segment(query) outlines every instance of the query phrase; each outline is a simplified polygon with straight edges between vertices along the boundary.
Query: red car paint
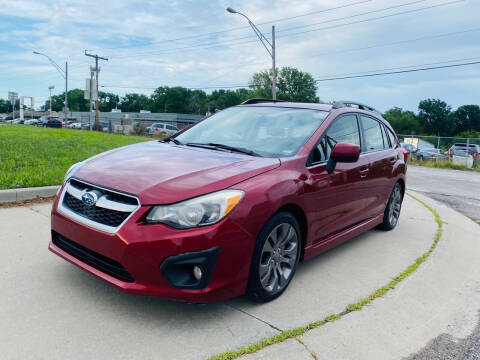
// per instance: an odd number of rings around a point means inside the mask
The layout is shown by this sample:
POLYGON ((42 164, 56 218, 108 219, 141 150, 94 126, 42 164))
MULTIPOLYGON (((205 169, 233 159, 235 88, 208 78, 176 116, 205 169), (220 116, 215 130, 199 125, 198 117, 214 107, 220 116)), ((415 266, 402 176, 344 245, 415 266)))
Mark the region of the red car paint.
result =
MULTIPOLYGON (((361 152, 356 162, 339 162, 333 173, 328 174, 325 163, 307 167, 308 157, 322 135, 335 118, 346 113, 364 114, 373 117, 373 112, 349 108, 334 109, 330 105, 277 103, 260 105, 307 108, 329 111, 329 115, 295 156, 280 159, 253 157, 247 155, 153 142, 142 143, 117 149, 93 158, 86 162, 73 177, 107 188, 136 195, 142 205, 121 227, 116 233, 107 233, 79 223, 58 211, 58 198, 53 206, 51 218, 52 234, 59 234, 97 253, 121 263, 134 278, 135 282, 124 282, 73 256, 52 242, 48 247, 56 254, 125 292, 197 302, 211 302, 238 296, 245 293, 253 249, 257 236, 269 218, 281 209, 293 212, 302 227, 303 245, 302 261, 312 257, 380 224, 387 201, 395 183, 399 181, 405 186, 406 161, 397 139, 394 147, 374 152, 361 152), (242 190, 245 194, 240 203, 220 223, 192 229, 176 229, 163 224, 147 224, 145 218, 153 205, 174 203, 208 193, 228 188, 242 190), (218 260, 211 280, 204 289, 180 289, 172 286, 158 269, 163 261, 171 256, 213 248, 220 247, 218 260)), ((392 129, 385 120, 377 117, 387 128, 392 129)))

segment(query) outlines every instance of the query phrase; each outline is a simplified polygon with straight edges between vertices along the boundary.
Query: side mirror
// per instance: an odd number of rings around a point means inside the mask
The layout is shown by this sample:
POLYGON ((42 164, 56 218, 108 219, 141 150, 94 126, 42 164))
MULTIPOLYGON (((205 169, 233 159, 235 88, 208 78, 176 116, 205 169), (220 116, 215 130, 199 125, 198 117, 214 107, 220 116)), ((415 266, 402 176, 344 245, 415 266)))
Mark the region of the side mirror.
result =
POLYGON ((358 161, 360 153, 360 146, 348 143, 337 143, 333 148, 326 166, 327 173, 332 173, 335 169, 337 162, 352 163, 358 161))

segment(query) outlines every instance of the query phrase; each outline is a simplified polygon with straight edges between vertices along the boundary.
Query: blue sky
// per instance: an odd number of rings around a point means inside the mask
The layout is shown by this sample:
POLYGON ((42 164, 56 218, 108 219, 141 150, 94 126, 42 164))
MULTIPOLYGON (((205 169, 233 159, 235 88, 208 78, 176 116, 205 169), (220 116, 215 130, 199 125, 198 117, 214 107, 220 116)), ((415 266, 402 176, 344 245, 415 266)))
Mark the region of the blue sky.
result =
MULTIPOLYGON (((442 65, 480 60, 480 0, 309 0, 247 1, 232 0, 188 1, 147 1, 105 0, 98 2, 79 0, 0 0, 0 98, 7 98, 7 91, 16 91, 25 96, 34 96, 37 104, 44 103, 48 95, 48 86, 53 85, 55 94, 64 91, 64 81, 45 58, 31 53, 37 51, 50 55, 61 67, 68 59, 70 71, 69 88, 83 88, 93 60, 83 55, 86 48, 110 59, 101 63, 100 82, 104 90, 122 94, 133 92, 151 94, 153 88, 164 85, 206 88, 216 86, 247 85, 252 73, 271 66, 269 56, 243 18, 226 12, 225 8, 230 6, 250 16, 268 36, 274 23, 277 30, 277 66, 295 66, 312 74, 315 78, 424 64, 442 65)), ((367 103, 383 111, 394 106, 416 111, 420 100, 427 98, 440 98, 454 107, 464 104, 480 104, 480 65, 395 75, 333 81, 319 83, 318 94, 323 101, 346 99, 367 103)))

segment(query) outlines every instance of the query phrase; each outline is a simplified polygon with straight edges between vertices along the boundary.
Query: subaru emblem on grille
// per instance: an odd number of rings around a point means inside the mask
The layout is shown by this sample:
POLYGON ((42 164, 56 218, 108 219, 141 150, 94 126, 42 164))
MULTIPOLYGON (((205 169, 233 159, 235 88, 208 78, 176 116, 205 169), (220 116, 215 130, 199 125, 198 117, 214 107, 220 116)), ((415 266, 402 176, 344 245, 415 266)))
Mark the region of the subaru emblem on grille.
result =
POLYGON ((98 199, 97 195, 93 192, 87 192, 83 194, 81 199, 82 199, 83 204, 84 204, 88 206, 94 206, 98 199))

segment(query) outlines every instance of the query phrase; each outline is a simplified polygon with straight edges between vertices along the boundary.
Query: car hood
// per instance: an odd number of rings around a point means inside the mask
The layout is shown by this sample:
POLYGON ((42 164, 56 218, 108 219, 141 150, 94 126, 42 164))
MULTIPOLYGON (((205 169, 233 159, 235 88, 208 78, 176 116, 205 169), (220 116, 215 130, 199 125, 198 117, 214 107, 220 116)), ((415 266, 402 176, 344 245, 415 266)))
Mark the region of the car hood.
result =
POLYGON ((74 177, 95 184, 120 191, 137 195, 141 203, 147 205, 173 203, 214 191, 224 189, 252 177, 280 166, 280 159, 255 157, 235 153, 161 143, 155 141, 126 146, 96 156, 88 160, 74 173, 74 177))

